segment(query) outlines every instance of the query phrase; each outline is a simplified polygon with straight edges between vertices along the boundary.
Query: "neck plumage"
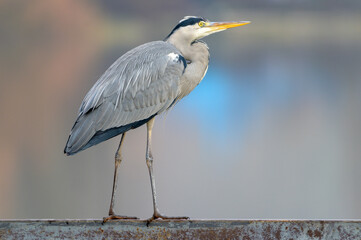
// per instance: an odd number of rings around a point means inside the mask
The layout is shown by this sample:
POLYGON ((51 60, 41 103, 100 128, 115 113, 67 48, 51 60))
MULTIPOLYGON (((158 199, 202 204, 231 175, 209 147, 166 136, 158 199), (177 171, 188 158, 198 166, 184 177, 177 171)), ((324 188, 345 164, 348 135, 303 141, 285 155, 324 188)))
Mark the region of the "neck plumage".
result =
POLYGON ((187 66, 181 80, 181 93, 179 98, 182 98, 190 93, 200 82, 203 78, 208 68, 209 58, 209 54, 208 47, 205 43, 201 41, 197 41, 191 42, 183 39, 179 40, 179 38, 174 38, 173 39, 171 35, 166 41, 172 44, 180 51, 183 56, 187 61, 187 66))
POLYGON ((196 40, 197 41, 191 41, 186 39, 178 38, 171 36, 166 40, 166 41, 172 44, 178 49, 179 49, 182 54, 184 58, 191 62, 201 61, 205 61, 208 65, 209 58, 209 54, 208 47, 204 42, 196 40))

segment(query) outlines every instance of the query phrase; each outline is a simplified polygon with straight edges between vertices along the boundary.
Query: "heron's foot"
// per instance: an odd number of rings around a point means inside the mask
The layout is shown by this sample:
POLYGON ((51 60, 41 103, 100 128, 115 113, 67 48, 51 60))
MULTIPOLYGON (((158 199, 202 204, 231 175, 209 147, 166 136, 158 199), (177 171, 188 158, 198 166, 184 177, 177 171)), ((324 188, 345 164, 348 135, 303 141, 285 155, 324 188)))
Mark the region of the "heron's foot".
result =
POLYGON ((154 213, 152 217, 147 220, 147 226, 153 221, 157 219, 166 220, 187 220, 190 218, 186 216, 177 216, 173 217, 165 216, 159 213, 154 213))
POLYGON ((103 223, 104 223, 110 220, 119 219, 139 219, 139 218, 132 216, 115 215, 109 215, 108 217, 104 217, 103 219, 103 223))

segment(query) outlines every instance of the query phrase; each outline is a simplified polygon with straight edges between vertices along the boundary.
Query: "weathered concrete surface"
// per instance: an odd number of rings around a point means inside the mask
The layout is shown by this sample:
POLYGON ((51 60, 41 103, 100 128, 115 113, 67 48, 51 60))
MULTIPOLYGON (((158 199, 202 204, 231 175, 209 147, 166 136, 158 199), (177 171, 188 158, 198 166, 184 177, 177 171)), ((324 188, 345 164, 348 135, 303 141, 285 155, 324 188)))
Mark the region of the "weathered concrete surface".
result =
POLYGON ((343 239, 361 239, 361 220, 354 221, 352 220, 341 221, 335 220, 331 221, 307 220, 204 220, 170 221, 156 221, 147 226, 146 221, 140 220, 132 220, 110 221, 103 224, 101 220, 0 220, 0 239, 245 239, 343 239))

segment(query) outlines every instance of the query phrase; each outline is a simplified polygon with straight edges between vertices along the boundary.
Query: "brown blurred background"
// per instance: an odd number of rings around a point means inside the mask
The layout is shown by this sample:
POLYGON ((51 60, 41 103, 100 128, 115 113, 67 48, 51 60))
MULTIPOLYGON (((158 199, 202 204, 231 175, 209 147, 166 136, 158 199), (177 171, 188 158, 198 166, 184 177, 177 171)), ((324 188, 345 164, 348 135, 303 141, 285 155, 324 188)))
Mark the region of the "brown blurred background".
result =
MULTIPOLYGON (((200 15, 213 21, 236 20, 251 20, 252 24, 213 35, 205 39, 210 48, 211 56, 209 71, 200 86, 170 112, 156 120, 154 134, 155 173, 160 210, 168 215, 185 215, 198 218, 361 218, 361 2, 356 0, 300 1, 283 0, 261 1, 147 1, 75 1, 67 0, 39 1, 25 1, 1 0, 0 6, 0 218, 100 218, 107 214, 111 193, 115 150, 119 141, 118 137, 70 157, 63 155, 63 149, 81 102, 86 93, 108 66, 129 49, 146 42, 163 39, 184 15, 200 15)), ((116 202, 116 213, 148 217, 152 214, 150 185, 145 160, 145 128, 141 127, 126 136, 116 202)))

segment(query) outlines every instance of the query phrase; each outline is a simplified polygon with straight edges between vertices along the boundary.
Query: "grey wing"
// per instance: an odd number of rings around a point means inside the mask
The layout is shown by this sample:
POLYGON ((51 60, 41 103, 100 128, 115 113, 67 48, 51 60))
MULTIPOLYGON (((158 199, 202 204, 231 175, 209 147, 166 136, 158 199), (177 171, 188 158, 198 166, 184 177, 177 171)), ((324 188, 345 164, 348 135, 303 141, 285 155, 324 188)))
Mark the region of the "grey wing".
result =
POLYGON ((175 100, 179 92, 178 86, 182 75, 186 66, 186 62, 177 49, 171 44, 159 41, 142 45, 128 52, 121 57, 105 72, 88 93, 82 102, 77 120, 73 127, 64 151, 66 154, 71 155, 106 140, 119 134, 140 126, 148 121, 154 116, 166 110, 175 100))

